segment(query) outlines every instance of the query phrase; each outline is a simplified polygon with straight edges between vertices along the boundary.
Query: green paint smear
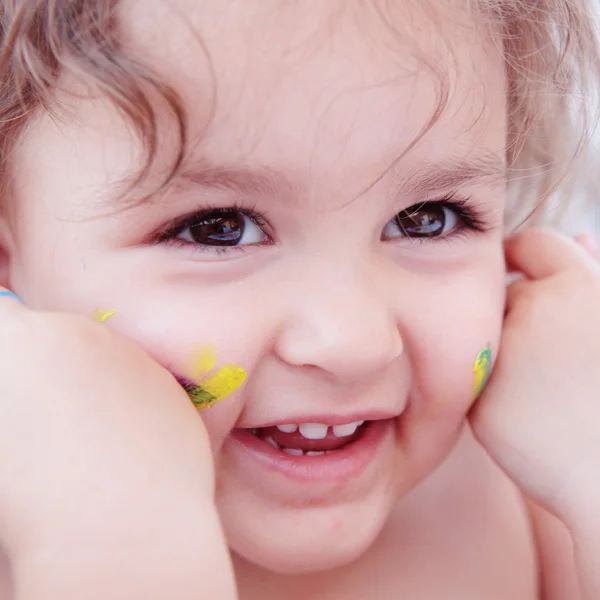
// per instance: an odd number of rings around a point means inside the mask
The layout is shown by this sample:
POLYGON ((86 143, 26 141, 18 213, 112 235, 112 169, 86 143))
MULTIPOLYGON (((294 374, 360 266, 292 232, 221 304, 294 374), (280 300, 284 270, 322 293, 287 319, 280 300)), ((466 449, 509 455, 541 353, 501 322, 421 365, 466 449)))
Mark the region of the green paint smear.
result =
POLYGON ((188 384, 183 384, 183 388, 186 392, 191 400, 196 406, 205 407, 210 406, 218 399, 200 386, 188 384))
POLYGON ((473 370, 475 374, 473 394, 473 399, 477 398, 485 386, 491 373, 492 367, 492 357, 491 348, 489 345, 482 350, 481 350, 476 359, 473 370))

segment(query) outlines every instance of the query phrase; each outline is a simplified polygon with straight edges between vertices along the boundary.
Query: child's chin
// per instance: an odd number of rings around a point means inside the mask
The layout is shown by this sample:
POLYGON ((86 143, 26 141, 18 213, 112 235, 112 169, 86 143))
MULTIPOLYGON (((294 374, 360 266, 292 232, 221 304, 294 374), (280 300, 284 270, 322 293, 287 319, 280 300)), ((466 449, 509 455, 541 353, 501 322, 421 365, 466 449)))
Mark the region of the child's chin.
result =
POLYGON ((389 508, 381 506, 373 507, 361 507, 357 510, 324 508, 306 509, 278 515, 271 515, 263 520, 237 522, 232 529, 230 522, 226 527, 229 546, 238 557, 258 567, 273 572, 284 574, 297 574, 329 570, 351 563, 365 553, 377 538, 389 513, 389 508))
POLYGON ((348 564, 359 558, 369 547, 372 543, 373 539, 348 541, 343 544, 334 541, 330 544, 320 546, 319 552, 315 552, 314 543, 303 543, 293 539, 288 543, 274 543, 271 539, 267 543, 251 547, 244 545, 239 549, 232 546, 232 550, 242 559, 251 563, 256 567, 272 572, 287 575, 296 575, 331 570, 348 564))

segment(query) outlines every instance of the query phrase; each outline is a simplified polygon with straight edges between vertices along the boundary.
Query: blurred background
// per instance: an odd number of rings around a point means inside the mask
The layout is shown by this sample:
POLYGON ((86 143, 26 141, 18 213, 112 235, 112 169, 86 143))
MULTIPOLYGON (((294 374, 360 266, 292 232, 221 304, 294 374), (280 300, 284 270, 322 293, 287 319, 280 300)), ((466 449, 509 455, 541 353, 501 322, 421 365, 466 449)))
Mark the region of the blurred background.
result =
POLYGON ((570 235, 575 235, 579 233, 588 232, 594 235, 597 241, 600 242, 600 195, 597 199, 592 196, 589 198, 578 198, 569 209, 567 214, 562 224, 561 229, 570 235))

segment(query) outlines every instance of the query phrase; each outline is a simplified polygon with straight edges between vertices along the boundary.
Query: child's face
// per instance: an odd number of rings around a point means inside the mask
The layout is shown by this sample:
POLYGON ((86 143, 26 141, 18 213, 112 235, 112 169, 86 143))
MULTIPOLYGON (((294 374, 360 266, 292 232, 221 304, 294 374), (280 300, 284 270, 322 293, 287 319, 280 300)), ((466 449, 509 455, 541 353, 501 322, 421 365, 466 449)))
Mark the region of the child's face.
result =
MULTIPOLYGON (((272 569, 294 571, 322 568, 353 559, 374 540, 395 501, 440 463, 455 442, 472 399, 474 359, 485 346, 497 347, 503 308, 502 216, 504 207, 505 96, 502 59, 484 32, 469 29, 457 10, 447 14, 428 6, 434 24, 416 9, 401 6, 387 17, 398 31, 393 33, 369 3, 189 2, 179 0, 177 9, 152 2, 125 7, 124 18, 136 23, 123 33, 134 51, 180 92, 188 109, 191 144, 183 172, 165 196, 118 212, 120 182, 140 164, 137 138, 106 101, 66 99, 67 109, 58 121, 44 115, 30 123, 14 156, 13 228, 8 241, 9 283, 32 307, 65 310, 90 315, 98 308, 117 310, 106 324, 134 338, 161 363, 180 375, 201 345, 214 346, 219 364, 235 363, 249 372, 246 386, 202 414, 213 444, 218 480, 218 504, 232 550, 272 569), (269 425, 311 422, 337 424, 368 420, 362 437, 342 449, 315 456, 285 454, 247 431, 269 425), (439 75, 448 76, 450 98, 443 113, 414 147, 408 149, 437 109, 439 75), (194 229, 180 227, 175 241, 160 236, 176 219, 209 209, 231 209, 196 218, 194 229), (473 230, 473 218, 484 223, 485 232, 473 230), (402 211, 413 206, 413 220, 402 211)), ((300 434, 278 438, 294 446, 300 434)), ((162 150, 155 166, 166 168, 162 150)), ((338 444, 330 428, 327 443, 338 444)))

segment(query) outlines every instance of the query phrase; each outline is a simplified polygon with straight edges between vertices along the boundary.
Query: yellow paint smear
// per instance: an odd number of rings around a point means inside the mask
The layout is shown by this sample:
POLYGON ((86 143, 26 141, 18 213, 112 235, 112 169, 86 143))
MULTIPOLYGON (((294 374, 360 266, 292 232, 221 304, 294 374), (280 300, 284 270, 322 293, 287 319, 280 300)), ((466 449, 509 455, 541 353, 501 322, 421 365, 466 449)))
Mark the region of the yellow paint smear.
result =
POLYGON ((188 390, 189 397, 199 409, 209 408, 238 389, 246 381, 247 373, 243 368, 236 365, 224 365, 214 371, 217 360, 215 347, 206 345, 199 348, 192 354, 189 364, 189 372, 195 385, 188 390))
POLYGON ((196 352, 195 352, 192 358, 191 369, 191 374, 194 379, 198 379, 208 374, 216 365, 216 351, 214 347, 206 346, 201 348, 196 352))
POLYGON ((109 310, 101 309, 95 309, 93 316, 96 321, 103 323, 109 318, 113 316, 117 311, 116 309, 109 310))
POLYGON ((490 345, 488 345, 478 354, 474 364, 473 370, 474 376, 472 396, 473 400, 477 398, 486 384, 492 369, 492 358, 490 345))
POLYGON ((217 370, 216 372, 200 382, 199 386, 214 398, 210 405, 220 401, 238 389, 244 382, 247 376, 245 370, 241 367, 233 365, 225 365, 217 370))

